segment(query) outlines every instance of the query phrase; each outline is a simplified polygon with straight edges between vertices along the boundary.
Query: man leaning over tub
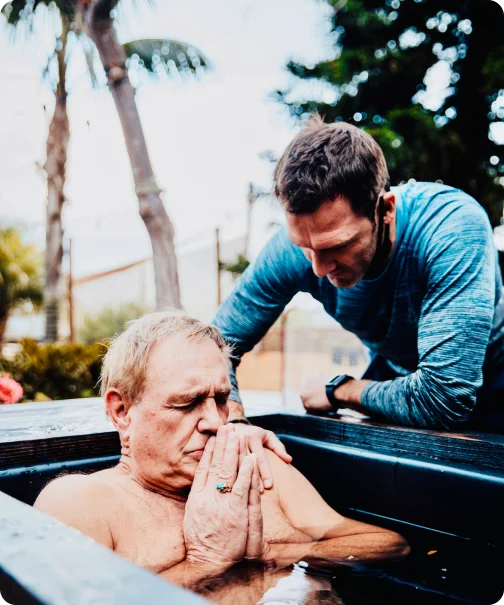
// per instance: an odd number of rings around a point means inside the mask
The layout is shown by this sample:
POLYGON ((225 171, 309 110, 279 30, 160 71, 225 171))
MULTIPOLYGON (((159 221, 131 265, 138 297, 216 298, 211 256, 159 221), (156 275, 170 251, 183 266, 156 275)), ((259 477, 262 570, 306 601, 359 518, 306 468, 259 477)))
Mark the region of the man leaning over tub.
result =
MULTIPOLYGON (((131 324, 112 344, 104 360, 102 375, 102 392, 108 413, 119 433, 121 441, 121 459, 116 467, 88 475, 70 474, 54 480, 39 495, 35 507, 84 533, 126 558, 173 582, 189 587, 202 586, 202 581, 219 576, 244 559, 254 559, 277 571, 299 560, 314 558, 336 564, 351 561, 363 563, 404 556, 409 548, 402 537, 390 531, 345 518, 329 507, 302 474, 268 450, 267 455, 274 483, 273 489, 265 491, 261 487, 256 455, 249 452, 245 437, 228 424, 229 356, 227 345, 216 328, 178 314, 163 312, 147 315, 131 324)), ((240 603, 256 602, 268 584, 263 581, 258 593, 240 597, 240 603)))

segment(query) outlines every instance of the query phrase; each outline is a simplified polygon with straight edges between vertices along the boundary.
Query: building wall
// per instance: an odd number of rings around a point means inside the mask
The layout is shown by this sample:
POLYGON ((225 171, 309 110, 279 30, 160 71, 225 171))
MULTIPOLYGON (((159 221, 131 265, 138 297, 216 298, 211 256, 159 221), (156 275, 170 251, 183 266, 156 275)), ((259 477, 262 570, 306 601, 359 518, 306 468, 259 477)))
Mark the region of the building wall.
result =
MULTIPOLYGON (((105 307, 115 308, 127 303, 136 303, 152 310, 155 305, 155 294, 153 265, 150 258, 127 267, 97 275, 75 280, 73 289, 75 325, 78 326, 86 314, 96 314, 105 307)), ((217 310, 217 264, 215 242, 200 247, 179 251, 178 256, 178 267, 182 304, 187 313, 203 321, 210 321, 217 310)), ((221 243, 221 260, 228 262, 234 261, 243 249, 243 237, 221 243)), ((226 272, 221 272, 221 293, 223 298, 230 292, 233 286, 232 276, 226 272)))

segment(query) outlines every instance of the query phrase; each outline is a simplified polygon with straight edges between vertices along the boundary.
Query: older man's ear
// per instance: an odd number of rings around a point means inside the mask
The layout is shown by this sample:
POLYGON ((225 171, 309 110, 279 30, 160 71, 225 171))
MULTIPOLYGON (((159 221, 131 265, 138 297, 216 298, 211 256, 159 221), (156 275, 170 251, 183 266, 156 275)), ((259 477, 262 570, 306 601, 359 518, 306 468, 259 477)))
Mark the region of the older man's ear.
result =
POLYGON ((104 398, 108 415, 112 421, 114 425, 121 435, 128 429, 130 421, 130 417, 128 413, 132 405, 130 401, 123 397, 121 393, 115 389, 109 389, 106 393, 104 398))

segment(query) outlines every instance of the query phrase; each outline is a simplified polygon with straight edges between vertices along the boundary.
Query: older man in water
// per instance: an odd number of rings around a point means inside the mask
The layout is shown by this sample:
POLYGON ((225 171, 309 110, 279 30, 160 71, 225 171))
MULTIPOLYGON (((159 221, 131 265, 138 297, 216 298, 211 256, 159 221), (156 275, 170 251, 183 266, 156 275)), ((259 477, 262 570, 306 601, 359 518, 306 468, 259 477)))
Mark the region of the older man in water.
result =
MULTIPOLYGON (((367 562, 403 556, 409 550, 402 537, 390 531, 345 518, 329 507, 303 475, 272 452, 267 452, 274 483, 273 489, 266 491, 262 488, 255 454, 249 454, 246 438, 227 423, 230 390, 228 348, 217 329, 182 315, 164 312, 147 315, 132 323, 112 344, 103 362, 102 391, 108 414, 120 435, 122 449, 119 464, 113 468, 88 475, 70 474, 54 480, 39 495, 34 507, 63 521, 128 559, 173 582, 193 588, 204 580, 220 576, 245 558, 264 562, 266 567, 279 569, 301 559, 314 558, 332 563, 367 562)), ((240 603, 255 602, 269 585, 263 582, 257 594, 233 595, 240 603)))

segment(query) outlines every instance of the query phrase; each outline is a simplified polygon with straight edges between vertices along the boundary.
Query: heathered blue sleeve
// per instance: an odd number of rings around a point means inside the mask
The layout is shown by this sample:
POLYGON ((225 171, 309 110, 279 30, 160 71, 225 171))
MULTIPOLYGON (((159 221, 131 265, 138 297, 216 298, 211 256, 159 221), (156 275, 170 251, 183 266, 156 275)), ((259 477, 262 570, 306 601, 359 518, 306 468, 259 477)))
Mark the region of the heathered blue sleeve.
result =
POLYGON ((212 323, 218 328, 225 339, 233 348, 230 377, 233 387, 230 400, 240 401, 235 371, 240 362, 241 356, 255 346, 273 324, 294 295, 301 290, 304 278, 311 270, 310 265, 300 249, 296 248, 288 239, 284 229, 280 229, 270 240, 261 252, 256 261, 249 266, 242 276, 237 286, 221 305, 212 323))
POLYGON ((425 291, 418 328, 418 366, 415 372, 407 376, 384 382, 373 382, 364 389, 362 396, 362 406, 396 423, 427 428, 450 428, 466 420, 476 404, 476 394, 483 381, 482 368, 493 321, 495 288, 495 251, 493 247, 491 227, 483 210, 472 203, 453 209, 422 242, 420 267, 425 291))

